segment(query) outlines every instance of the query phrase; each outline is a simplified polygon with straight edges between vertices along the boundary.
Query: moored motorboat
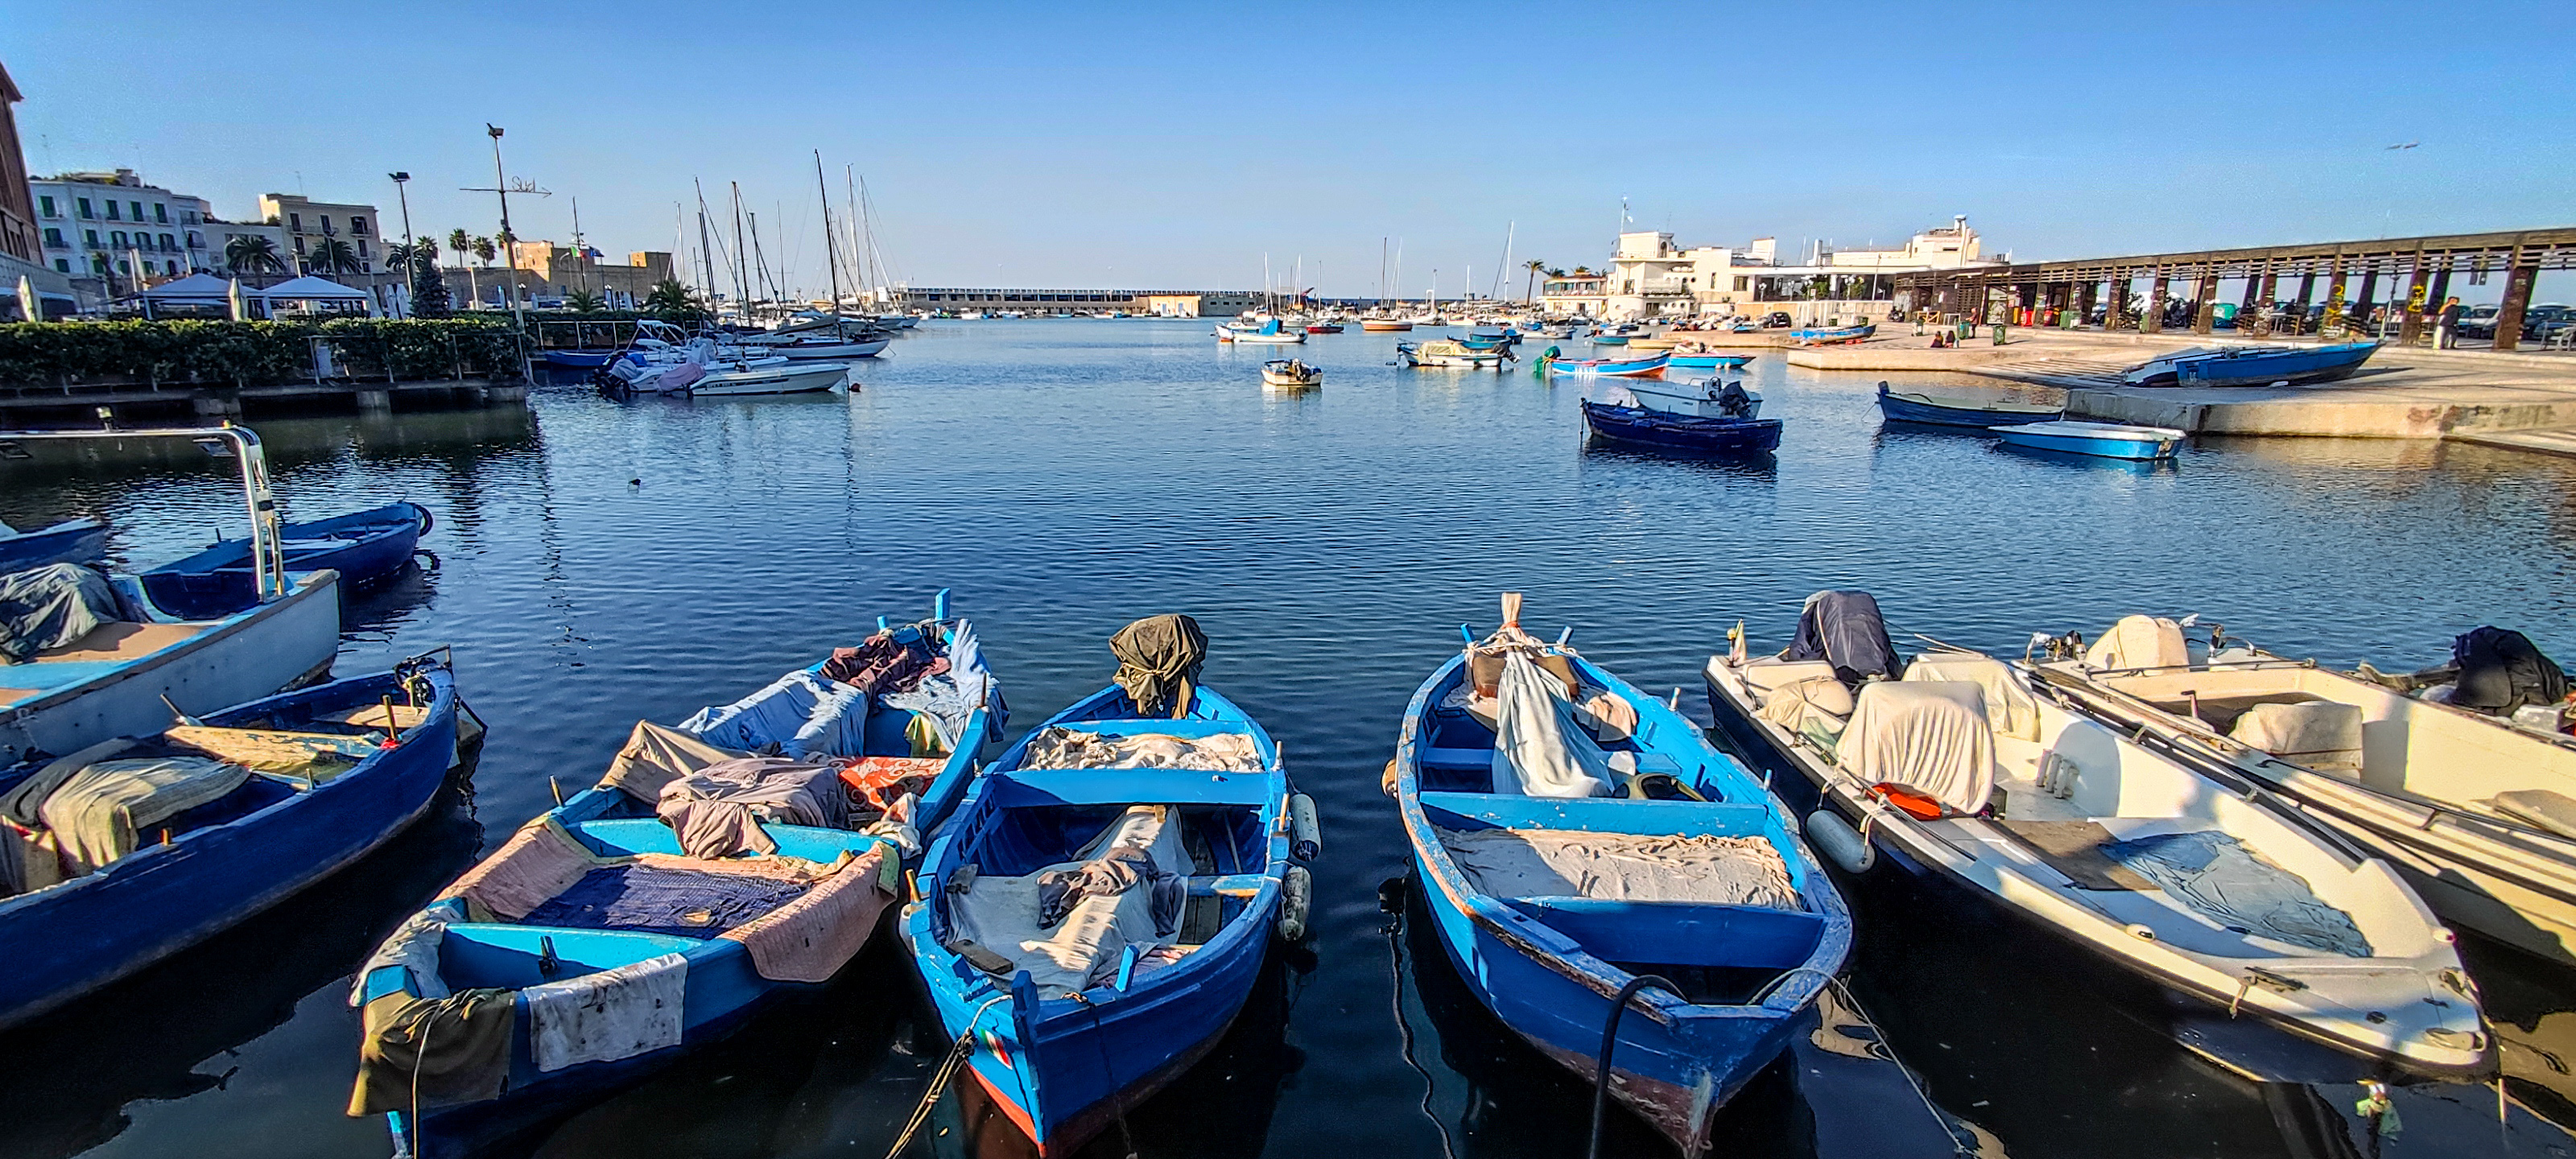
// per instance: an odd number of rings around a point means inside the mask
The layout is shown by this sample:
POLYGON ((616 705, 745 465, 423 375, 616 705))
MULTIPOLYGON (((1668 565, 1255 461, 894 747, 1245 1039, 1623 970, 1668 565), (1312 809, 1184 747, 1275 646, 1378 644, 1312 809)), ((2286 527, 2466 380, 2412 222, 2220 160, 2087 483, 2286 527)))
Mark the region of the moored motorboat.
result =
POLYGON ((1317 321, 1308 323, 1305 327, 1305 331, 1309 334, 1339 334, 1345 332, 1345 327, 1342 323, 1333 321, 1317 321))
POLYGON ((1396 349, 1398 362, 1406 367, 1461 368, 1498 368, 1511 356, 1506 348, 1477 350, 1451 340, 1434 340, 1420 343, 1399 342, 1396 349))
MULTIPOLYGON (((2344 674, 2306 660, 2284 658, 2213 631, 2207 639, 2187 639, 2180 621, 2130 616, 2087 648, 2062 647, 2034 666, 2037 675, 2071 704, 2118 729, 2151 735, 2182 755, 2223 765, 2301 805, 2398 867, 2437 913, 2453 923, 2561 963, 2576 963, 2576 739, 2495 715, 2514 695, 2482 696, 2482 642, 2507 637, 2537 657, 2520 635, 2489 628, 2459 638, 2453 668, 2419 682, 2370 672, 2344 674), (2392 685, 2442 690, 2435 698, 2392 685)), ((2555 718, 2557 697, 2533 697, 2543 721, 2555 718)), ((2533 671, 2556 671, 2543 657, 2533 671)))
POLYGON ((849 367, 845 363, 831 362, 802 363, 786 359, 783 365, 761 365, 756 362, 715 362, 707 365, 705 374, 686 386, 686 393, 700 397, 722 397, 825 392, 850 381, 849 367))
POLYGON ((1777 448, 1784 425, 1778 420, 1759 418, 1760 396, 1744 390, 1740 383, 1669 383, 1654 379, 1617 379, 1597 387, 1597 397, 1582 399, 1579 406, 1590 434, 1606 441, 1663 449, 1718 453, 1767 453, 1777 448))
POLYGON ((549 365, 569 369, 595 370, 604 366, 620 352, 615 350, 573 350, 553 349, 539 352, 538 358, 549 365))
POLYGON ((1994 399, 1974 399, 1931 395, 1918 392, 1893 392, 1885 381, 1878 384, 1876 400, 1884 418, 1894 421, 1946 426, 1984 428, 2056 421, 2063 417, 2064 408, 1994 399))
POLYGON ((1265 363, 1262 370, 1263 381, 1266 386, 1284 388, 1301 388, 1321 386, 1325 375, 1322 369, 1293 359, 1276 359, 1265 363))
POLYGON ((1817 806, 1804 828, 1821 853, 1857 874, 1885 857, 1907 872, 1944 880, 2157 986, 2169 1004, 2150 1015, 2182 1025, 2249 1019, 2273 1030, 2279 1049, 2237 1054, 2179 1033, 2184 1045, 2258 1077, 2346 1080, 2391 1072, 2474 1079, 2493 1068, 2492 1041, 2450 935, 2393 869, 2236 775, 2187 763, 2034 689, 2028 672, 1986 655, 1938 646, 1902 668, 1872 599, 1862 592, 1821 592, 1809 599, 1794 643, 1777 656, 1751 657, 1742 635, 1704 669, 1712 713, 1748 754, 1811 792, 1817 806), (2296 1075, 2256 1069, 2295 1065, 2296 1075))
POLYGON ((65 521, 32 531, 18 531, 0 522, 0 575, 55 563, 91 564, 103 555, 108 532, 107 523, 97 519, 84 518, 65 521))
POLYGON ((916 902, 905 909, 902 929, 937 1010, 973 1081, 1044 1156, 1066 1155, 1134 1108, 1211 1049, 1245 1003, 1275 934, 1292 941, 1302 936, 1310 871, 1292 864, 1318 852, 1310 802, 1294 806, 1278 748, 1249 713, 1195 680, 1205 638, 1186 616, 1162 616, 1131 624, 1111 641, 1122 662, 1115 684, 1068 707, 1022 739, 979 777, 923 859, 916 902))
POLYGON ((2162 355, 2123 371, 2122 381, 2133 386, 2255 386, 2333 381, 2353 375, 2383 344, 2375 340, 2310 346, 2257 345, 2193 348, 2162 355))
POLYGON ((1796 833, 1792 816, 1743 765, 1711 748, 1695 723, 1559 643, 1546 645, 1519 630, 1517 593, 1506 595, 1504 627, 1437 668, 1410 700, 1384 787, 1396 798, 1428 911, 1461 979, 1496 1017, 1545 1055, 1614 1095, 1692 1156, 1708 1146, 1710 1118, 1810 1020, 1809 1009, 1841 968, 1852 941, 1851 918, 1838 892, 1796 833))
POLYGON ((1556 348, 1552 347, 1540 358, 1539 369, 1546 375, 1552 377, 1599 377, 1650 376, 1660 374, 1669 365, 1670 354, 1659 353, 1650 357, 1629 359, 1598 359, 1580 360, 1559 358, 1556 348))
POLYGON ((459 706, 452 674, 444 657, 418 657, 384 673, 272 696, 150 729, 0 772, 0 942, 44 951, 18 954, 0 978, 0 1027, 14 1026, 142 969, 255 915, 371 851, 422 814, 459 757, 459 706))
POLYGON ((597 784, 533 819, 390 935, 358 973, 349 1001, 364 1009, 359 1074, 349 1113, 382 1114, 404 1155, 471 1154, 575 1096, 621 1084, 732 1031, 769 1000, 827 982, 863 948, 901 892, 901 863, 967 787, 977 754, 998 728, 999 701, 968 624, 946 616, 944 591, 928 621, 890 627, 732 703, 707 707, 676 726, 637 723, 597 784), (450 1050, 422 1050, 443 1036, 450 1050))
POLYGON ((1988 428, 2006 444, 2042 450, 2129 460, 2172 459, 2188 434, 2178 429, 2066 420, 2054 421, 1997 426, 1988 428))
MULTIPOLYGON (((396 576, 413 558, 420 538, 435 525, 429 510, 405 500, 386 505, 323 519, 281 524, 278 528, 287 571, 337 570, 342 600, 352 599, 396 576)), ((251 539, 220 539, 203 551, 140 572, 141 586, 159 608, 183 619, 212 619, 248 608, 259 602, 251 539)))
POLYGON ((1277 317, 1264 317, 1250 324, 1220 323, 1214 334, 1220 342, 1229 342, 1259 344, 1303 344, 1306 340, 1306 334, 1298 328, 1286 325, 1277 317))
POLYGON ((1595 346, 1616 346, 1625 347, 1631 342, 1631 338, 1625 334, 1597 333, 1590 340, 1595 346))

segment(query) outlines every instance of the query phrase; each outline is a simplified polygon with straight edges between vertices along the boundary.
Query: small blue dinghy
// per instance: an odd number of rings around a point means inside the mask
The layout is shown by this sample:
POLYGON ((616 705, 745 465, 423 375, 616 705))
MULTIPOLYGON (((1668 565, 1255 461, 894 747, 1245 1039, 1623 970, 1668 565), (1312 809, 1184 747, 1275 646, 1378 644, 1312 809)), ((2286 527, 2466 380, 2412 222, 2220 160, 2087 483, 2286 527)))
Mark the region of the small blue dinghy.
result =
POLYGON ((75 519, 32 531, 17 531, 0 523, 0 575, 55 563, 92 564, 103 555, 108 529, 104 522, 94 519, 75 519))
POLYGON ((1790 333, 1792 340, 1800 345, 1821 345, 1855 343, 1873 337, 1876 328, 1874 323, 1856 326, 1838 327, 1810 327, 1793 329, 1790 333))
MULTIPOLYGON (((427 509, 406 501, 384 506, 318 520, 284 524, 279 528, 287 571, 302 572, 329 569, 338 572, 344 601, 392 578, 411 560, 420 539, 435 523, 427 509)), ((220 539, 207 549, 139 573, 142 585, 158 606, 181 618, 198 619, 223 616, 251 606, 257 600, 250 539, 220 539)))
POLYGON ((1755 356, 1696 353, 1672 353, 1668 359, 1668 367, 1682 369, 1709 369, 1718 370, 1739 369, 1749 364, 1755 356))
POLYGON ((1070 1154, 1206 1055, 1243 1008, 1275 934, 1301 938, 1311 877, 1302 865, 1318 852, 1311 802, 1292 797, 1277 747, 1246 711, 1194 680, 1205 640, 1188 616, 1160 616, 1132 624, 1112 640, 1123 661, 1117 683, 1064 709, 1015 745, 974 783, 923 859, 916 903, 906 908, 903 932, 964 1069, 1044 1157, 1070 1154))
POLYGON ((0 944, 19 948, 0 977, 0 1027, 11 1027, 142 969, 263 911, 373 850, 422 814, 459 757, 459 700, 446 659, 420 656, 384 674, 342 680, 250 702, 179 723, 156 735, 111 739, 51 760, 31 760, 0 773, 0 854, 0 944))
POLYGON ((1993 431, 2005 444, 2044 450, 2130 460, 2160 460, 2174 457, 2187 433, 2178 429, 2064 420, 1993 427, 1993 431))
POLYGON ((1506 1026, 1573 1072, 1606 1087, 1692 1156, 1707 1147, 1712 1114, 1812 1022, 1812 1005, 1842 967, 1851 944, 1852 921, 1843 901, 1805 846, 1783 804, 1738 762, 1711 749, 1696 724, 1560 644, 1545 645, 1518 628, 1519 593, 1505 594, 1503 628, 1436 669, 1408 704, 1386 788, 1397 799, 1430 915, 1463 980, 1506 1026))
POLYGON ((2261 386, 2279 383, 2292 385, 2340 380, 2354 374, 2383 344, 2375 340, 2310 346, 2257 345, 2191 349, 2169 353, 2127 369, 2121 377, 2126 384, 2142 386, 2261 386))

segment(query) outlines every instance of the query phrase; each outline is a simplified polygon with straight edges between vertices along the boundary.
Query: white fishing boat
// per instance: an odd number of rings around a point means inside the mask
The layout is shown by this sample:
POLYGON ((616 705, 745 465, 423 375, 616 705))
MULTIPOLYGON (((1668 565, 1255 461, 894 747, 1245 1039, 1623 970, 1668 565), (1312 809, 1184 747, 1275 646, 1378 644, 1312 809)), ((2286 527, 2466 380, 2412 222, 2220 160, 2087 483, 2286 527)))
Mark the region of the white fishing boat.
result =
POLYGON ((2295 801, 2398 867, 2440 915, 2458 925, 2563 963, 2576 963, 2576 738, 2406 693, 2385 683, 2270 653, 2212 631, 2219 646, 2187 636, 2180 621, 2130 616, 2082 652, 2037 662, 2035 672, 2074 706, 2118 729, 2142 733, 2196 759, 2220 763, 2295 801))
POLYGON ((1315 387, 1322 385, 1324 378, 1323 369, 1292 359, 1276 359, 1265 363, 1262 370, 1262 376, 1265 386, 1276 388, 1291 389, 1315 387))
MULTIPOLYGON (((239 462, 250 523, 257 603, 241 611, 211 619, 185 619, 161 610, 133 576, 108 577, 85 568, 63 573, 50 597, 60 609, 54 638, 21 640, 22 662, 0 664, 0 768, 42 754, 64 755, 119 736, 158 733, 182 713, 203 714, 327 675, 339 644, 338 572, 288 573, 260 441, 251 429, 229 425, 215 428, 0 433, 0 445, 67 439, 188 439, 239 462)), ((41 582, 33 571, 11 577, 21 584, 41 582)))
POLYGON ((1398 363, 1407 367, 1498 369, 1509 356, 1504 349, 1475 349, 1453 340, 1436 340, 1421 343, 1399 342, 1396 350, 1398 363))
POLYGON ((700 397, 809 393, 831 390, 849 379, 849 368, 845 363, 788 361, 781 365, 720 361, 707 364, 705 374, 687 387, 687 393, 700 397))
POLYGON ((2034 695, 2030 671, 1978 653, 1936 647, 1902 668, 1866 592, 1826 592, 1810 598, 1795 643, 1779 655, 1750 657, 1739 627, 1731 652, 1712 657, 1704 672, 1713 714, 1750 755, 1813 789, 1808 838, 1848 872, 1867 872, 1883 853, 1903 870, 1947 881, 2161 987, 2180 1042, 2256 1078, 2303 1078, 2265 1070, 2282 1056, 2213 1042, 2253 1020, 2273 1030, 2280 1050, 2305 1050, 2298 1067, 2351 1065, 2351 1074, 2303 1074, 2312 1081, 2358 1078, 2390 1067, 2437 1077, 2476 1078, 2492 1071, 2493 1044, 2450 934, 2395 869, 2233 772, 2176 760, 2150 738, 2134 738, 2046 694, 2034 695))

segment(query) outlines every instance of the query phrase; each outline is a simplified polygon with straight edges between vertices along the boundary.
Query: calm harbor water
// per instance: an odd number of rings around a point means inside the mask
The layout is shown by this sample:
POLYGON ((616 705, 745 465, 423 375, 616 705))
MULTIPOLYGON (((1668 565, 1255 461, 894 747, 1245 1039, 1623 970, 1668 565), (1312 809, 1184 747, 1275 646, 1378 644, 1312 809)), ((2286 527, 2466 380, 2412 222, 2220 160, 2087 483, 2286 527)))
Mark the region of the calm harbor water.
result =
MULTIPOLYGON (((1498 591, 1524 590, 1534 631, 1569 625, 1585 654, 1706 719, 1696 670, 1740 618, 1759 649, 1786 643, 1802 596, 1825 586, 1874 590, 1897 630, 2015 654, 2032 630, 2097 632, 2125 612, 2198 613, 2277 651, 2395 667, 2437 661, 2453 634, 2485 622, 2520 628, 2558 657, 2576 656, 2576 462, 2465 447, 2340 441, 2215 441, 2155 470, 2023 455, 1955 434, 1879 428, 1868 376, 1797 373, 1764 356, 1748 375, 1788 431, 1776 460, 1746 465, 1585 448, 1571 387, 1512 373, 1392 369, 1393 335, 1321 336, 1296 353, 1328 369, 1320 391, 1265 394, 1256 372, 1269 350, 1218 348, 1203 322, 930 322, 863 369, 857 394, 744 401, 604 400, 575 385, 540 390, 531 412, 259 423, 291 518, 410 498, 434 511, 437 565, 352 609, 341 673, 448 644, 491 737, 465 792, 366 863, 199 950, 0 1043, 0 1155, 382 1156, 390 1149, 379 1121, 344 1118, 357 1024, 345 977, 379 935, 486 846, 598 773, 632 724, 728 700, 953 588, 1007 686, 1017 732, 1107 680, 1111 631, 1153 612, 1188 611, 1212 638, 1206 678, 1264 719, 1326 822, 1311 944, 1276 956, 1259 992, 1223 1048, 1129 1122, 1140 1155, 1580 1155, 1590 1093, 1482 1014, 1426 931, 1405 921, 1406 846, 1378 782, 1405 699, 1471 623, 1490 629, 1498 591)), ((2469 945, 2513 1078, 2495 1088, 2401 1090, 2402 1131, 2375 1139, 2352 1112, 2357 1088, 2254 1085, 2184 1053, 2087 964, 1947 893, 1882 873, 1847 886, 1862 928, 1850 986, 1954 1129, 1989 1156, 2571 1155, 2576 1114, 2576 975, 2469 945)), ((828 989, 775 1008, 736 1038, 524 1141, 540 1156, 873 1156, 884 1152, 945 1044, 890 938, 828 989)), ((0 516, 21 527, 77 512, 111 516, 125 562, 167 559, 240 522, 237 488, 185 445, 153 455, 100 452, 0 467, 0 516)), ((1850 1067, 1849 1034, 1759 1082, 1728 1111, 1720 1153, 1841 1156, 1948 1153, 1924 1103, 1883 1065, 1850 1067)), ((1010 1154, 952 1097, 918 1155, 1010 1154)), ((1609 1137, 1619 1154, 1658 1154, 1652 1134, 1622 1120, 1609 1137)), ((1089 1153, 1123 1154, 1115 1130, 1089 1153)))

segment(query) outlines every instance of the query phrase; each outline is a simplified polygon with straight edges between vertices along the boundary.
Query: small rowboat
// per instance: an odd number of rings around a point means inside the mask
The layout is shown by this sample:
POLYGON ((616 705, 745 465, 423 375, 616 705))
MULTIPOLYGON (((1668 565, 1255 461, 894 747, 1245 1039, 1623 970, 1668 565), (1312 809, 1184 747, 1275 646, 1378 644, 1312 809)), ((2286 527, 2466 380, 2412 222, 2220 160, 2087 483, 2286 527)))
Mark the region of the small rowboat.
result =
POLYGON ((972 1078, 1043 1156, 1068 1156, 1206 1055, 1242 1009, 1274 937, 1302 938, 1310 871, 1292 864, 1318 852, 1309 803, 1293 798, 1277 747, 1251 715, 1213 690, 1182 683, 1149 712, 1115 684, 1069 706, 1016 744, 979 778, 923 858, 916 903, 905 910, 902 930, 944 1025, 972 1078), (1099 878, 1103 865, 1125 866, 1129 885, 1086 896, 1077 888, 1049 909, 1047 877, 1099 878))
POLYGON ((1876 327, 1873 323, 1848 327, 1816 327, 1793 329, 1790 337, 1799 345, 1821 345, 1853 343, 1863 341, 1874 335, 1876 327))
POLYGON ((1414 327, 1411 322, 1399 319, 1363 319, 1361 323, 1362 332, 1409 332, 1414 327))
POLYGON ((92 564, 103 555, 108 528, 104 522, 94 519, 75 519, 33 531, 19 532, 0 524, 0 575, 55 563, 92 564))
POLYGON ((1597 377, 1642 376, 1660 374, 1670 362, 1670 355, 1658 354, 1647 358, 1574 360, 1557 358, 1552 355, 1543 358, 1541 364, 1547 375, 1554 377, 1597 377))
POLYGON ((540 359, 549 365, 569 369, 600 369, 619 354, 619 350, 546 350, 539 353, 540 359))
POLYGON ((1618 334, 1595 334, 1590 340, 1595 346, 1628 346, 1631 340, 1629 336, 1618 334))
POLYGON ((1699 353, 1675 353, 1669 357, 1668 365, 1673 368, 1725 370, 1742 368, 1754 359, 1752 355, 1730 355, 1699 353))
MULTIPOLYGON (((407 501, 318 520, 284 524, 279 528, 287 571, 338 570, 343 600, 349 599, 393 577, 411 560, 420 539, 435 523, 427 509, 407 501)), ((161 609, 186 620, 216 618, 246 609, 258 601, 249 539, 221 539, 205 550, 139 573, 142 586, 161 609)))
POLYGON ((1423 343, 1398 343, 1397 348, 1398 361, 1408 367, 1498 368, 1510 356, 1507 349, 1476 350, 1451 340, 1437 340, 1423 343))
POLYGON ((0 978, 0 1027, 11 1026, 98 989, 253 916, 373 850, 422 814, 459 757, 459 701, 447 663, 425 657, 404 662, 391 673, 350 679, 240 704, 160 734, 102 742, 55 760, 30 761, 0 774, 0 798, 14 814, 24 809, 54 875, 65 861, 99 862, 76 877, 36 882, 0 900, 0 941, 45 952, 20 955, 0 978), (82 806, 53 818, 55 803, 125 766, 149 765, 156 784, 149 794, 115 806, 137 823, 111 841, 79 822, 82 806), (197 769, 182 780, 171 766, 183 761, 197 769))
POLYGON ((2173 458, 2187 433, 2178 429, 2063 420, 1990 428, 2005 444, 2043 450, 2130 460, 2159 460, 2173 458))
POLYGON ((2277 383, 2296 384, 2338 380, 2350 376, 2383 345, 2377 340, 2306 347, 2284 346, 2241 346, 2212 349, 2196 348, 2164 355, 2126 370, 2121 377, 2128 385, 2223 386, 2259 386, 2277 383))
MULTIPOLYGON (((1499 632, 1436 669, 1409 702, 1385 788, 1396 799, 1431 920, 1462 981, 1498 1019, 1552 1060, 1611 1093, 1693 1157, 1706 1148, 1715 1112, 1786 1048, 1850 951, 1853 925, 1844 901, 1796 832, 1792 814, 1740 763, 1716 751, 1689 719, 1561 645, 1543 645, 1508 619, 1499 632), (1586 873, 1578 865, 1640 865, 1638 872, 1586 873)), ((1507 618, 1517 611, 1518 593, 1504 596, 1507 618)))
POLYGON ((1305 388, 1323 385, 1324 373, 1320 368, 1292 359, 1276 359, 1265 363, 1262 369, 1262 378, 1266 386, 1284 388, 1305 388))
POLYGON ((1776 419, 1699 418, 1636 407, 1618 406, 1586 399, 1579 403, 1588 429, 1595 437, 1611 442, 1662 449, 1720 453, 1766 453, 1777 449, 1784 424, 1776 419))
POLYGON ((1886 420, 1958 427, 1989 428, 2038 422, 2052 422, 2062 418, 2064 408, 1996 400, 1976 400, 1935 396, 1912 392, 1892 392, 1884 381, 1878 385, 1877 402, 1886 420))

